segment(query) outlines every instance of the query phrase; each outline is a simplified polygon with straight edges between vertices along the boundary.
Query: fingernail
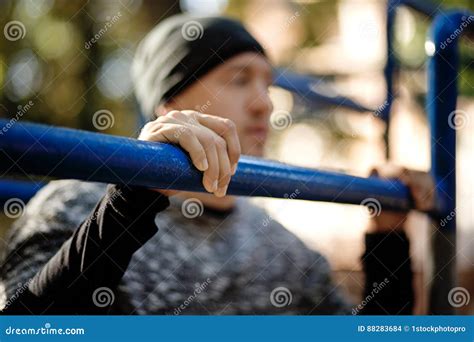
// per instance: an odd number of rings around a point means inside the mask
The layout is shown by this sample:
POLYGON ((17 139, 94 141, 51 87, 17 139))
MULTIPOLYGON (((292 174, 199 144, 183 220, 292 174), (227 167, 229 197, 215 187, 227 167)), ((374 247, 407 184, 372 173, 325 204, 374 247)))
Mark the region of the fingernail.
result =
POLYGON ((198 168, 202 171, 204 171, 208 169, 208 164, 207 159, 203 159, 199 164, 200 167, 198 168))
POLYGON ((215 196, 220 197, 224 197, 226 195, 227 187, 226 185, 225 187, 221 187, 217 189, 214 193, 215 196))
POLYGON ((217 190, 218 186, 218 182, 216 179, 213 183, 212 188, 212 192, 215 192, 217 190))
POLYGON ((231 171, 232 171, 232 175, 235 175, 237 168, 237 163, 233 164, 231 171))
POLYGON ((207 192, 211 193, 214 192, 213 185, 213 183, 208 177, 204 176, 204 186, 207 192))

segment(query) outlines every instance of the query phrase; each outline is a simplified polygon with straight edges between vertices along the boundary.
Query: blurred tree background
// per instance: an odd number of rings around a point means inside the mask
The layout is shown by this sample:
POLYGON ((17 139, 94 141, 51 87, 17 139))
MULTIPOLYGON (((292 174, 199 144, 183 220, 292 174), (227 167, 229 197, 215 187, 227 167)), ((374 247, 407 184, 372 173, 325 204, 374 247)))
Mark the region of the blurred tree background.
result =
MULTIPOLYGON (((163 18, 181 11, 183 7, 198 11, 204 7, 219 6, 228 14, 244 18, 246 9, 253 0, 212 1, 206 0, 186 1, 162 0, 158 1, 144 0, 97 0, 93 1, 41 0, 8 0, 0 2, 0 22, 5 32, 9 29, 18 35, 6 39, 5 34, 0 41, 0 117, 11 118, 30 101, 35 105, 20 119, 57 125, 95 130, 92 119, 93 114, 100 110, 106 110, 113 113, 114 122, 106 128, 108 133, 128 135, 133 134, 137 126, 136 106, 133 101, 131 84, 128 70, 136 45, 145 34, 163 18), (100 37, 92 44, 94 37, 100 37)), ((288 53, 283 63, 293 60, 299 48, 317 46, 338 32, 335 23, 337 17, 339 1, 334 0, 318 1, 300 1, 288 2, 305 14, 302 18, 303 38, 299 40, 293 55, 288 53)), ((420 15, 413 13, 415 20, 415 31, 407 33, 402 31, 397 36, 397 56, 408 68, 417 69, 425 62, 424 42, 429 21, 419 19, 420 15)), ((463 71, 466 76, 461 78, 462 93, 473 95, 474 89, 468 85, 474 82, 474 72, 471 66, 463 71)), ((461 6, 474 9, 474 0, 444 0, 441 5, 447 7, 461 6)), ((473 59, 472 50, 463 46, 466 58, 473 59)), ((270 8, 273 2, 282 2, 277 0, 266 1, 270 8)))
POLYGON ((0 13, 2 27, 13 21, 18 22, 18 26, 10 26, 11 34, 15 34, 16 28, 19 39, 15 37, 0 40, 0 63, 1 103, 0 112, 2 117, 13 117, 19 108, 31 100, 34 104, 32 109, 25 114, 22 120, 37 121, 49 124, 95 130, 92 119, 93 114, 99 110, 106 110, 113 113, 114 121, 110 126, 109 132, 119 134, 131 134, 137 123, 132 95, 132 87, 129 75, 129 66, 137 43, 150 28, 163 18, 180 11, 177 1, 142 1, 138 0, 114 1, 20 0, 18 1, 2 1, 0 13))
MULTIPOLYGON (((310 108, 302 106, 296 97, 282 90, 274 89, 270 92, 276 110, 285 110, 291 113, 294 122, 287 130, 270 133, 268 157, 299 165, 322 168, 335 168, 366 176, 372 167, 386 162, 384 134, 386 128, 377 115, 377 110, 384 103, 385 95, 383 70, 386 57, 385 19, 387 2, 383 0, 93 0, 0 0, 0 24, 3 29, 0 41, 0 117, 83 129, 135 137, 140 126, 139 115, 134 101, 129 69, 138 42, 162 19, 182 11, 197 13, 223 13, 241 19, 266 48, 276 65, 316 76, 325 82, 315 84, 321 92, 331 94, 333 89, 375 110, 362 115, 337 106, 314 105, 310 108), (96 114, 104 114, 103 121, 94 120, 96 114)), ((390 129, 391 161, 409 168, 429 170, 431 144, 424 106, 427 87, 425 43, 431 19, 401 6, 396 15, 394 53, 401 66, 396 87, 397 97, 392 108, 390 129)), ((329 258, 338 280, 357 303, 362 294, 359 258, 363 247, 362 239, 368 216, 357 206, 345 206, 320 202, 263 200, 262 204, 272 216, 301 238, 307 245, 320 251, 329 258)), ((472 179, 474 139, 474 100, 474 45, 461 43, 462 59, 458 108, 467 113, 465 127, 458 131, 458 190, 457 212, 459 264, 461 284, 474 293, 474 183, 472 179)), ((428 221, 419 216, 412 220, 410 233, 413 243, 415 279, 419 301, 416 312, 423 313, 427 295, 422 276, 429 262, 426 258, 431 228, 428 221)), ((474 10, 474 0, 444 0, 432 2, 445 8, 466 8, 474 10)), ((12 221, 0 214, 0 251, 5 232, 12 221)), ((474 312, 474 304, 463 312, 474 312)))

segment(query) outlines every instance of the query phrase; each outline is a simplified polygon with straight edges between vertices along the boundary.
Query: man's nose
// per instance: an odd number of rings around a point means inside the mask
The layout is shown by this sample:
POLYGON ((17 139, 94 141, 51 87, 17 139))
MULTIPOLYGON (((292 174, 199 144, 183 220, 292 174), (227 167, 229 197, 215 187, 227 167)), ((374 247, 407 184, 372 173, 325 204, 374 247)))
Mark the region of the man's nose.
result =
POLYGON ((260 116, 270 116, 273 110, 273 104, 271 100, 269 94, 267 85, 259 85, 253 88, 251 92, 249 97, 250 101, 249 110, 253 115, 260 116))

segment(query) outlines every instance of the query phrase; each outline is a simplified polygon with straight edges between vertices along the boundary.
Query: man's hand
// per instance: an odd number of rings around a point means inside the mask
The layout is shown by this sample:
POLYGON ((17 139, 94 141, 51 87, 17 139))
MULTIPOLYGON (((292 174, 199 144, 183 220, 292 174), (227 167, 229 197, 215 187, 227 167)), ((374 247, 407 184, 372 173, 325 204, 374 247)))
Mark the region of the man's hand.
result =
MULTIPOLYGON (((225 196, 231 176, 235 174, 241 151, 240 144, 235 125, 231 120, 193 111, 172 111, 146 124, 137 139, 143 140, 176 144, 183 148, 189 155, 194 166, 199 170, 204 172, 203 179, 203 186, 208 192, 220 197, 225 196)), ((174 195, 178 191, 162 190, 156 190, 168 196, 174 195)))
MULTIPOLYGON (((424 212, 428 212, 434 209, 435 205, 435 182, 429 173, 405 169, 405 168, 386 165, 386 166, 375 168, 371 174, 385 179, 396 179, 408 186, 414 201, 415 209, 424 212)), ((370 229, 371 232, 389 232, 393 230, 402 230, 407 217, 408 212, 384 211, 383 207, 380 215, 373 217, 370 229)))

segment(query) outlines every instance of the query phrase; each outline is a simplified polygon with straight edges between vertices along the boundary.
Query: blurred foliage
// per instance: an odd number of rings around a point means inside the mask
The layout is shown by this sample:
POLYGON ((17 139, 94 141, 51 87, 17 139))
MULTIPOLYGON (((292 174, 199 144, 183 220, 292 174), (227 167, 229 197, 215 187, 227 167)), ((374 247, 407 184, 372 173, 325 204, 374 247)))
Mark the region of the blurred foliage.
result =
POLYGON ((2 84, 0 94, 0 117, 21 117, 22 120, 39 121, 49 124, 96 130, 92 122, 92 117, 95 112, 105 109, 113 113, 114 123, 106 132, 127 135, 135 133, 138 118, 132 98, 132 91, 129 74, 129 67, 137 42, 161 19, 180 11, 178 3, 174 0, 146 1, 135 0, 115 1, 21 0, 17 1, 2 1, 0 7, 0 22, 5 31, 0 42, 0 83, 2 84), (23 110, 29 103, 34 103, 28 111, 23 110))
MULTIPOLYGON (((405 8, 400 8, 397 14, 394 49, 396 52, 396 56, 403 68, 407 68, 408 71, 422 67, 427 62, 427 56, 425 50, 425 42, 426 38, 429 34, 429 30, 431 23, 431 19, 412 10, 408 10, 405 8)), ((460 95, 469 96, 474 96, 474 66, 472 62, 474 58, 474 47, 472 43, 472 38, 463 39, 471 44, 460 44, 461 58, 461 70, 459 80, 459 85, 460 95)), ((430 1, 445 9, 465 8, 474 11, 474 0, 444 0, 430 1)), ((419 98, 424 101, 424 95, 419 98)))
MULTIPOLYGON (((114 117, 114 125, 106 132, 115 134, 128 135, 134 134, 138 126, 137 108, 133 101, 129 72, 129 67, 137 42, 162 19, 180 11, 179 1, 173 0, 99 0, 93 1, 79 0, 75 1, 61 0, 9 0, 0 2, 0 23, 4 30, 0 45, 0 116, 10 118, 15 116, 27 121, 38 121, 50 124, 96 130, 92 121, 93 114, 100 110, 110 111, 114 117), (16 27, 21 37, 6 38, 7 26, 13 23, 21 23, 16 27), (26 109, 31 100, 33 105, 26 109)), ((334 25, 339 1, 300 1, 290 3, 306 12, 303 24, 305 35, 300 47, 319 45, 330 38, 338 26, 334 25), (328 31, 332 24, 335 28, 328 31)), ((412 12, 401 25, 406 25, 406 20, 413 22, 414 31, 397 40, 397 56, 404 66, 417 69, 425 63, 424 41, 430 21, 412 12)), ((460 85, 463 94, 473 95, 474 71, 469 67, 463 70, 460 85)), ((251 0, 229 0, 226 14, 242 17, 246 7, 251 0)), ((444 7, 463 7, 474 9, 474 0, 443 0, 444 7)), ((463 44, 462 48, 465 65, 470 66, 474 53, 472 47, 463 44)))

